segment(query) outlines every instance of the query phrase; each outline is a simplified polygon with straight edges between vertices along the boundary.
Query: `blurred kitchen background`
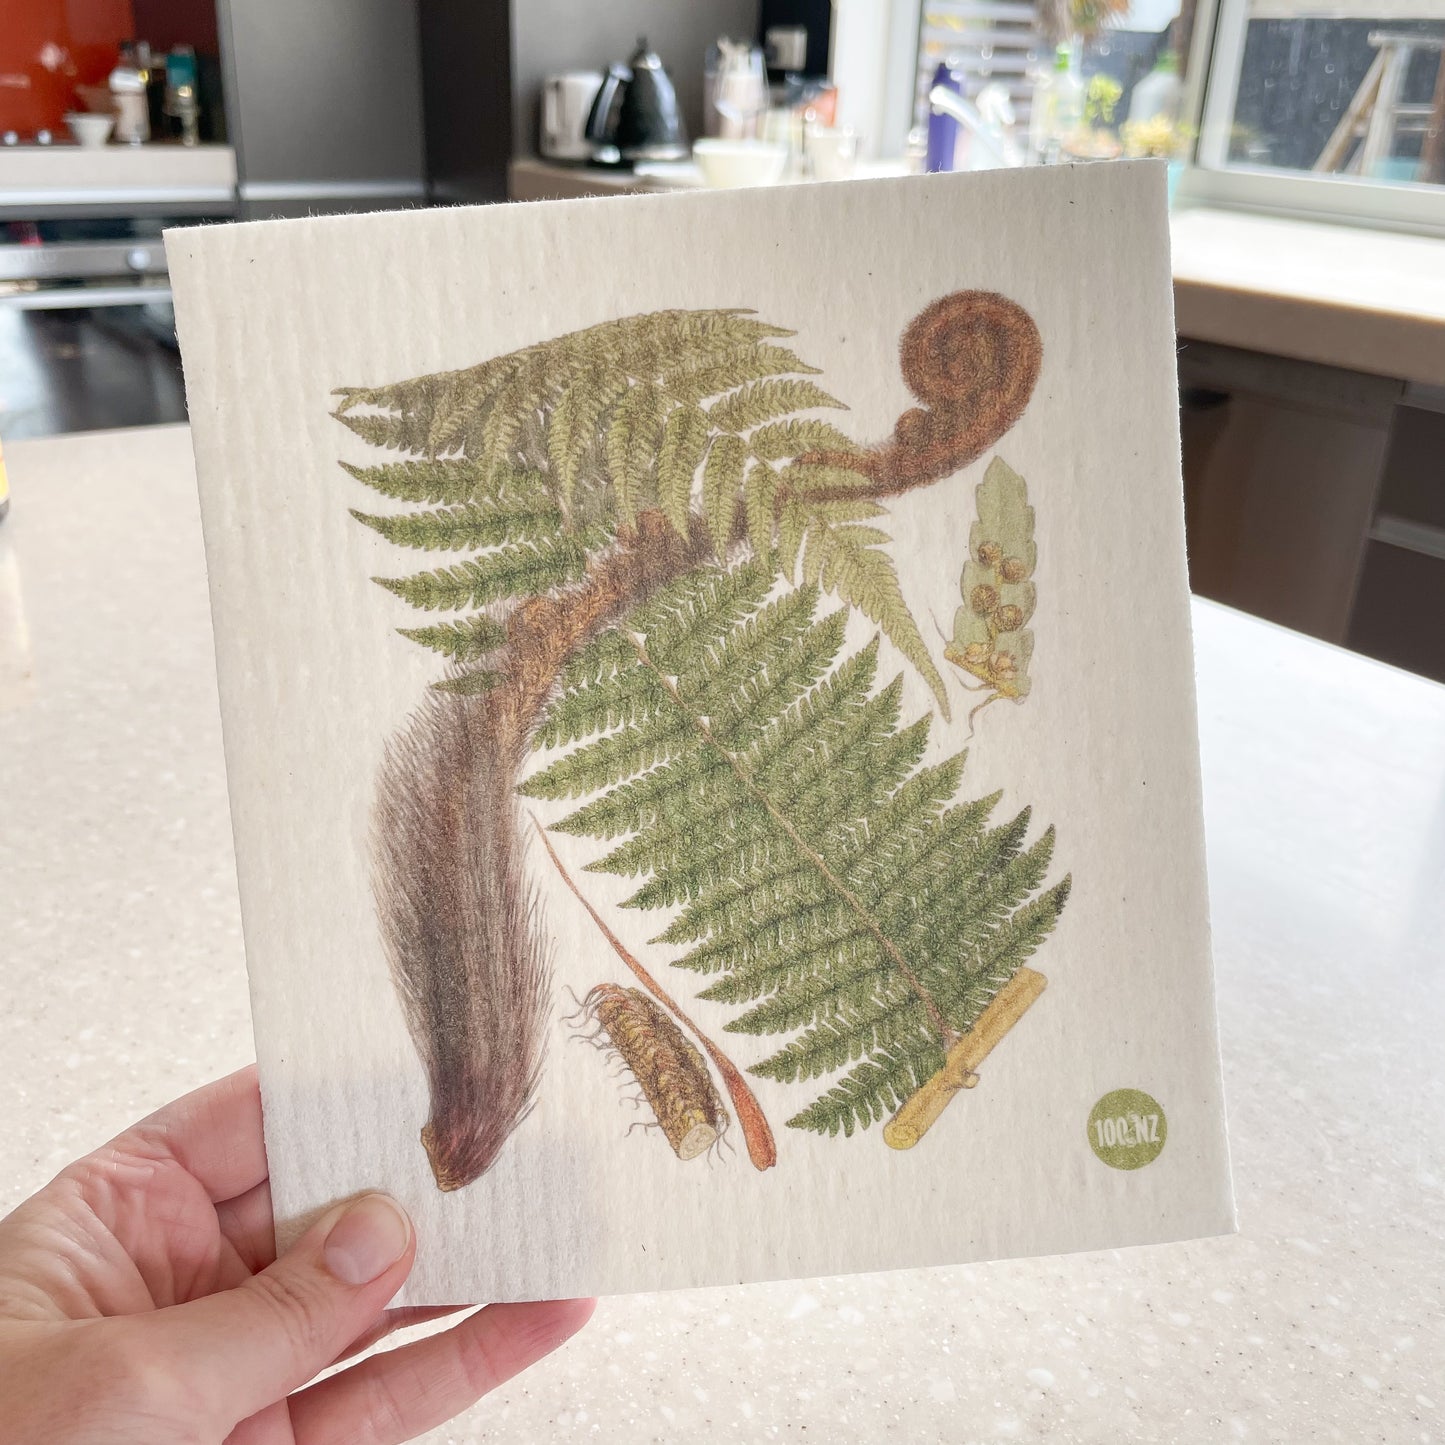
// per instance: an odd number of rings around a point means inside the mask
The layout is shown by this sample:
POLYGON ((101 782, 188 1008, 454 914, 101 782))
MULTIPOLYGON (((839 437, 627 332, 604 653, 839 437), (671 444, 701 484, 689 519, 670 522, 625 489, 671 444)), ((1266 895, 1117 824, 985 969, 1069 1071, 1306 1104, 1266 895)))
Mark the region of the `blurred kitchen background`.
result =
POLYGON ((1445 681, 1445 0, 5 0, 0 13, 0 440, 185 420, 161 235, 169 225, 395 207, 503 202, 693 187, 840 181, 855 177, 1153 156, 1167 163, 1172 201, 1187 509, 1194 589, 1260 615, 1445 681))

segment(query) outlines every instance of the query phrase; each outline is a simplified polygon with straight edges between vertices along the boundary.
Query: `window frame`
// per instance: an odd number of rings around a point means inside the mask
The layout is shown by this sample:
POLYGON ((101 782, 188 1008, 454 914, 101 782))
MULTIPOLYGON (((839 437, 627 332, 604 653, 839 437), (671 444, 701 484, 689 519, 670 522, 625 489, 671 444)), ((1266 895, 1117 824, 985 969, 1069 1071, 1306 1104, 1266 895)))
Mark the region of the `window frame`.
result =
MULTIPOLYGON (((1445 185, 1359 179, 1248 165, 1228 159, 1227 148, 1242 65, 1251 0, 1197 0, 1180 114, 1197 137, 1180 181, 1178 204, 1233 209, 1368 228, 1445 236, 1445 185)), ((898 154, 909 126, 922 22, 928 0, 879 0, 889 10, 883 91, 887 100, 879 128, 883 154, 898 154)))
POLYGON ((1374 180, 1308 173, 1230 161, 1227 152, 1242 67, 1251 0, 1199 0, 1191 46, 1192 63, 1186 85, 1185 112, 1198 137, 1192 161, 1181 180, 1179 199, 1185 204, 1234 208, 1360 227, 1445 235, 1445 185, 1374 180))

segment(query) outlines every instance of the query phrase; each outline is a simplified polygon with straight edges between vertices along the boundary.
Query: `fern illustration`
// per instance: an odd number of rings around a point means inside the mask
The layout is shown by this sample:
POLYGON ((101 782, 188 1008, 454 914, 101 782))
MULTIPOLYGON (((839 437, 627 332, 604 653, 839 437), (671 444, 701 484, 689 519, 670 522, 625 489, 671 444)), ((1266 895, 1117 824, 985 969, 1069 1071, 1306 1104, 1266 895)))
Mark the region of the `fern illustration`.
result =
MULTIPOLYGON (((427 461, 346 469, 384 495, 407 501, 447 504, 433 510, 378 515, 353 509, 353 516, 399 545, 430 550, 490 550, 452 566, 379 582, 414 606, 432 610, 481 607, 577 581, 590 556, 649 508, 660 513, 682 538, 690 537, 696 477, 713 547, 725 552, 734 538, 739 502, 754 497, 753 546, 768 554, 777 527, 779 571, 818 582, 876 622, 922 674, 947 714, 948 694, 901 592, 885 531, 859 524, 884 512, 860 492, 867 478, 846 466, 864 451, 829 421, 793 414, 843 405, 806 377, 817 371, 772 339, 790 333, 731 311, 656 313, 590 328, 465 371, 385 388, 341 390, 337 418, 370 443, 424 453, 427 461), (830 465, 808 465, 808 456, 826 451, 830 465)), ((489 685, 479 667, 468 680, 443 679, 442 690, 479 692, 489 685)), ((410 628, 405 634, 456 658, 446 636, 410 628)))
MULTIPOLYGON (((608 747, 634 758, 636 771, 667 761, 672 742, 643 727, 649 671, 598 674, 593 692, 575 668, 604 665, 593 644, 622 648, 621 624, 693 575, 734 596, 713 616, 772 633, 757 644, 779 663, 806 639, 819 679, 833 660, 826 644, 843 622, 812 618, 821 595, 871 620, 925 681, 945 717, 949 696, 900 589, 883 500, 947 476, 979 456, 1021 416, 1039 372, 1041 347, 1034 323, 1016 303, 990 292, 959 292, 934 302, 910 323, 899 344, 903 379, 917 401, 879 444, 857 442, 821 413, 845 409, 812 379, 819 372, 779 341, 793 334, 740 310, 666 311, 610 321, 465 368, 381 386, 341 388, 335 416, 362 441, 395 457, 345 469, 384 503, 353 515, 395 547, 434 554, 430 569, 376 580, 412 609, 444 616, 397 629, 445 662, 427 698, 385 750, 373 816, 373 880, 383 941, 409 1027, 430 1082, 431 1112, 421 1136, 440 1189, 458 1189, 484 1172, 536 1097, 551 988, 549 942, 525 868, 515 786, 564 672, 569 680, 541 736, 606 719, 608 747), (761 580, 783 591, 773 612, 749 602, 761 580)), ((929 991, 921 1006, 945 1042, 954 1003, 929 991)), ((766 673, 736 679, 767 710, 766 673)), ((557 767, 587 768, 583 753, 557 767)))
POLYGON ((996 827, 988 823, 999 796, 956 803, 965 756, 922 767, 930 721, 901 726, 901 677, 876 690, 877 642, 839 663, 846 611, 818 614, 819 590, 810 584, 769 599, 774 580, 764 566, 701 567, 587 646, 563 673, 561 690, 536 734, 537 747, 581 744, 523 783, 522 792, 546 800, 590 798, 555 827, 616 844, 592 869, 645 880, 624 907, 682 910, 654 942, 689 946, 675 963, 713 979, 700 996, 747 1008, 727 1026, 730 1032, 797 1035, 753 1071, 783 1082, 812 1080, 846 1067, 846 1075, 788 1123, 831 1135, 886 1118, 926 1083, 1053 927, 1069 891, 1068 878, 1039 893, 1054 850, 1052 828, 1026 846, 1029 810, 996 827))

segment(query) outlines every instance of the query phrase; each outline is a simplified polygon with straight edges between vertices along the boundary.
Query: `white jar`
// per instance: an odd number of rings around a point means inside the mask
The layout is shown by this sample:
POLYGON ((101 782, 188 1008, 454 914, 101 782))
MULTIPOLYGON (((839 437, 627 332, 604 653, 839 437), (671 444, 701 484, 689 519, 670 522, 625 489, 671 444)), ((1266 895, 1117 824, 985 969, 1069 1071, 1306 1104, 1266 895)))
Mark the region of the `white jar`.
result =
POLYGON ((115 114, 114 138, 117 143, 137 145, 146 142, 150 137, 149 114, 146 82, 140 70, 123 58, 110 74, 108 84, 115 114))

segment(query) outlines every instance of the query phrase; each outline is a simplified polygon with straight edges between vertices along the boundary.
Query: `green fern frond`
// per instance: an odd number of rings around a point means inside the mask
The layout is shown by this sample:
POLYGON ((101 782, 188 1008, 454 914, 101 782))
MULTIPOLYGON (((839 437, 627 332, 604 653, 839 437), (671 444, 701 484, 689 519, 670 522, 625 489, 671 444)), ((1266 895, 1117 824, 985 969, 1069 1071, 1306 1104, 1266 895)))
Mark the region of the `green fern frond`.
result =
POLYGON ((375 387, 341 387, 332 392, 341 398, 336 411, 343 413, 358 405, 371 406, 398 413, 415 414, 431 410, 439 383, 454 388, 473 405, 487 400, 512 373, 519 353, 510 353, 461 370, 428 374, 396 383, 375 387))
POLYGON ((658 338, 649 359, 654 374, 659 370, 658 357, 662 357, 664 366, 683 360, 732 355, 738 348, 759 349, 796 334, 793 329, 760 320, 753 311, 733 308, 707 311, 682 310, 663 314, 672 318, 667 328, 658 338))
POLYGON ((335 418, 369 445, 389 450, 421 452, 424 448, 426 435, 425 421, 403 414, 362 413, 338 412, 335 418))
POLYGON ((804 462, 792 462, 784 469, 783 476, 791 491, 807 502, 811 501, 810 493, 821 492, 832 494, 856 490, 863 491, 876 485, 874 479, 865 472, 836 465, 804 462))
POLYGON ((549 467, 560 506, 565 517, 571 513, 581 463, 592 443, 596 417, 583 415, 583 407, 599 398, 604 375, 590 378, 592 385, 576 384, 564 388, 549 412, 544 435, 549 467))
MULTIPOLYGON (((843 1081, 857 1083, 874 1078, 866 1064, 878 1065, 885 1062, 884 1053, 906 1041, 940 1062, 944 1054, 918 1005, 904 1000, 890 1010, 875 1009, 866 1024, 859 1020, 857 1009, 813 1023, 783 1049, 752 1069, 755 1074, 786 1084, 821 1078, 863 1060, 867 1063, 843 1081)), ((891 1106, 883 1108, 879 1117, 891 1111, 891 1106)))
POLYGON ((596 427, 611 404, 605 394, 617 381, 654 384, 674 401, 697 403, 755 380, 816 370, 773 341, 793 333, 734 308, 708 311, 673 310, 621 318, 538 343, 469 368, 425 375, 385 386, 337 388, 336 418, 368 444, 433 460, 460 451, 487 470, 516 459, 532 432, 539 432, 560 505, 569 513, 580 464, 589 451, 596 427))
POLYGON ((720 430, 741 431, 798 411, 821 407, 847 409, 845 405, 813 383, 805 380, 788 378, 760 381, 748 384, 712 405, 708 410, 709 421, 720 430))
POLYGON ((552 748, 568 744, 608 729, 639 724, 645 721, 663 701, 664 694, 655 677, 648 671, 633 667, 588 687, 566 691, 557 699, 534 738, 536 747, 552 748))
POLYGON ((837 943, 853 931, 873 937, 844 902, 834 895, 834 887, 807 859, 799 868, 817 877, 817 896, 779 902, 753 919, 746 931, 715 927, 710 938, 675 961, 677 965, 703 974, 740 975, 742 990, 750 998, 774 985, 774 971, 788 967, 794 952, 837 943), (763 977, 767 986, 754 992, 751 981, 763 977))
POLYGON ((498 672, 486 670, 470 670, 432 683, 431 688, 436 691, 461 696, 480 696, 492 690, 501 680, 498 672))
MULTIPOLYGON (((913 1023, 919 1007, 905 985, 892 976, 866 934, 856 931, 852 936, 808 957, 806 971, 793 966, 766 999, 725 1024, 727 1031, 757 1036, 792 1031, 811 1025, 818 1018, 846 1022, 857 1011, 878 1005, 880 990, 889 993, 888 1008, 866 1041, 866 1048, 880 1043, 880 1031, 893 1021, 913 1023)), ((852 1056, 859 1057, 865 1047, 856 1023, 839 1029, 837 1037, 844 1046, 859 1050, 852 1056)), ((767 985, 759 980, 752 985, 759 990, 767 985)))
POLYGON ((606 631, 576 653, 565 666, 558 681, 564 693, 597 683, 614 675, 635 660, 635 654, 626 639, 616 631, 606 631))
POLYGON ((536 420, 553 383, 553 375, 549 370, 550 353, 545 350, 535 350, 527 355, 498 393, 478 436, 473 432, 468 434, 467 449, 488 476, 497 469, 520 464, 519 444, 529 420, 536 420))
POLYGON ((835 1137, 840 1131, 849 1138, 855 1130, 886 1121, 943 1064, 943 1050, 920 1030, 879 1048, 808 1108, 786 1121, 790 1126, 835 1137))
MULTIPOLYGON (((621 836, 640 826, 635 819, 652 819, 665 810, 669 816, 682 798, 694 799, 704 794, 722 771, 706 760, 690 755, 625 783, 597 797, 555 825, 560 831, 607 840, 621 836)), ((524 793, 534 786, 529 782, 522 785, 524 793)))
POLYGON ((493 405, 498 391, 520 366, 520 354, 514 353, 463 371, 430 374, 392 385, 372 388, 341 388, 336 394, 342 398, 334 415, 365 440, 434 459, 461 448, 472 429, 480 425, 493 405), (388 416, 351 415, 352 408, 363 405, 377 408, 388 416))
MULTIPOLYGON (((753 562, 726 569, 710 566, 700 567, 667 589, 631 616, 632 630, 645 632, 652 656, 665 671, 674 676, 697 669, 731 632, 760 608, 772 587, 772 579, 766 568, 753 562)), ((638 660, 630 643, 625 642, 615 655, 626 659, 619 665, 633 668, 638 660)), ((604 636, 620 637, 616 632, 604 636)))
POLYGON ((710 431, 707 418, 697 406, 688 405, 674 408, 668 415, 664 427, 656 461, 658 505, 676 531, 684 537, 688 536, 691 501, 695 475, 708 447, 710 431))
POLYGON ((780 376, 820 374, 820 369, 809 365, 788 348, 755 344, 735 347, 727 351, 705 354, 671 366, 660 375, 659 384, 668 395, 683 403, 696 403, 731 392, 746 384, 780 376))
POLYGON ((879 529, 850 522, 839 522, 828 506, 791 500, 784 505, 778 550, 788 576, 793 573, 800 544, 802 548, 802 577, 854 607, 879 626, 902 655, 912 663, 934 693, 945 720, 951 715, 946 687, 903 596, 894 560, 882 547, 890 538, 879 529))
MULTIPOLYGON (((1052 829, 1029 844, 1027 811, 1000 825, 989 824, 998 796, 958 803, 963 755, 924 765, 931 719, 902 725, 900 679, 875 691, 877 642, 844 658, 844 609, 820 614, 818 589, 807 585, 774 596, 768 567, 756 562, 734 569, 704 566, 667 589, 584 649, 538 733, 539 746, 569 748, 522 784, 528 796, 581 802, 556 827, 612 844, 589 868, 641 880, 627 904, 640 909, 680 908, 656 941, 685 948, 676 965, 709 977, 704 998, 743 1009, 727 1024, 732 1033, 785 1038, 753 1071, 787 1083, 846 1073, 790 1123, 825 1133, 850 1133, 888 1115, 941 1065, 948 1042, 967 1030, 1053 927, 1067 894, 1067 881, 1040 892, 1053 855, 1052 829)), ((826 555, 818 564, 820 580, 839 564, 826 555)))
POLYGON ((471 502, 437 510, 383 515, 368 514, 352 509, 351 516, 397 545, 415 549, 454 551, 483 549, 507 542, 547 536, 559 532, 563 516, 545 497, 541 498, 516 498, 503 501, 471 502))
MULTIPOLYGON (((720 668, 715 687, 701 690, 695 704, 711 718, 715 734, 726 744, 733 747, 803 696, 823 677, 842 643, 847 617, 840 609, 827 615, 821 622, 803 631, 794 639, 774 642, 761 667, 749 668, 745 676, 729 675, 727 668, 720 668)), ((791 595, 808 596, 804 590, 791 595)), ((688 694, 679 686, 680 697, 688 694)))
POLYGON ((806 533, 802 561, 802 574, 804 581, 810 584, 822 583, 826 590, 833 590, 839 570, 855 557, 859 557, 889 540, 887 533, 878 528, 858 525, 834 525, 820 526, 815 523, 806 533))
POLYGON ((678 920, 653 942, 706 940, 713 933, 723 940, 745 937, 753 929, 777 930, 785 923, 790 929, 801 920, 813 920, 812 936, 779 950, 771 941, 745 962, 726 942, 709 952, 695 948, 676 960, 678 966, 719 978, 701 996, 732 1003, 745 1002, 764 995, 776 986, 777 971, 805 973, 815 952, 844 945, 855 937, 871 948, 871 936, 832 898, 826 880, 810 865, 802 861, 761 875, 731 880, 709 891, 683 911, 689 923, 678 920))
POLYGON ((665 402, 657 387, 643 383, 630 388, 616 406, 606 437, 606 457, 619 519, 626 524, 635 523, 637 512, 656 499, 654 467, 665 402))
POLYGON ((623 318, 574 334, 589 356, 625 370, 638 380, 653 380, 666 368, 727 354, 737 348, 756 347, 775 337, 787 337, 793 332, 758 320, 750 313, 736 308, 712 310, 667 310, 623 318))
POLYGON ((433 458, 459 450, 463 444, 466 426, 474 404, 471 388, 457 376, 444 375, 437 378, 432 393, 427 418, 426 453, 433 458))
POLYGON ((772 554, 778 479, 776 472, 766 464, 756 463, 749 469, 744 491, 745 516, 749 540, 756 556, 761 559, 767 559, 772 554))
POLYGON ((477 660, 500 647, 506 640, 506 628, 486 615, 477 614, 466 618, 419 628, 397 628, 400 634, 459 663, 477 660))
POLYGON ((796 419, 760 426, 749 435, 748 444, 754 455, 768 461, 789 459, 812 450, 860 451, 858 444, 835 426, 824 420, 796 419))
POLYGON ((870 499, 860 497, 855 499, 836 499, 805 503, 809 511, 831 523, 844 523, 864 521, 887 515, 887 508, 870 499))
MULTIPOLYGON (((877 951, 872 936, 845 911, 825 896, 825 887, 810 871, 796 870, 780 873, 766 892, 773 918, 806 919, 808 926, 803 932, 795 932, 787 950, 767 949, 729 968, 698 995, 711 1001, 740 1004, 771 996, 784 988, 810 990, 823 986, 834 968, 877 967, 877 951)), ((717 971, 705 965, 718 962, 719 954, 689 957, 689 966, 706 973, 717 971)), ((738 1028, 744 1032, 772 1032, 799 1026, 791 1023, 776 1030, 738 1028)))
POLYGON ((576 374, 561 391, 547 417, 545 439, 551 473, 558 501, 567 516, 573 508, 582 471, 587 461, 598 449, 598 434, 601 423, 629 387, 625 374, 598 369, 588 369, 576 374))
POLYGON ((428 610, 452 610, 484 606, 510 597, 531 596, 580 577, 586 569, 587 551, 580 539, 565 536, 511 545, 451 566, 402 578, 374 578, 377 583, 415 607, 428 610))
POLYGON ((684 750, 691 740, 681 720, 673 718, 670 726, 634 729, 610 734, 575 751, 522 784, 520 790, 527 796, 552 800, 581 797, 629 778, 684 750))
POLYGON ((779 761, 742 785, 724 768, 686 756, 669 767, 673 777, 687 777, 693 786, 658 806, 654 821, 595 864, 596 869, 629 877, 650 872, 655 876, 624 903, 628 907, 653 908, 713 899, 715 887, 738 876, 739 867, 755 882, 762 864, 782 846, 784 860, 789 856, 768 813, 755 807, 757 789, 786 804, 787 816, 807 814, 810 828, 821 829, 879 806, 889 790, 917 760, 926 742, 926 729, 917 725, 884 742, 871 760, 877 770, 861 777, 847 773, 858 753, 853 747, 862 731, 853 725, 842 731, 835 769, 800 786, 780 760, 793 749, 784 744, 778 752, 779 761), (707 840, 695 839, 696 813, 704 808, 725 821, 707 840))
POLYGON ((803 503, 791 496, 785 496, 777 509, 776 560, 781 575, 790 581, 796 576, 799 553, 810 521, 810 513, 803 503))
POLYGON ((735 434, 726 433, 714 437, 708 450, 703 476, 703 511, 718 557, 725 557, 732 538, 733 522, 737 499, 743 487, 744 470, 747 463, 747 447, 735 434))
POLYGON ((462 458, 428 461, 407 461, 363 468, 344 462, 339 463, 350 475, 385 496, 410 503, 463 503, 489 490, 489 480, 474 462, 462 458))

